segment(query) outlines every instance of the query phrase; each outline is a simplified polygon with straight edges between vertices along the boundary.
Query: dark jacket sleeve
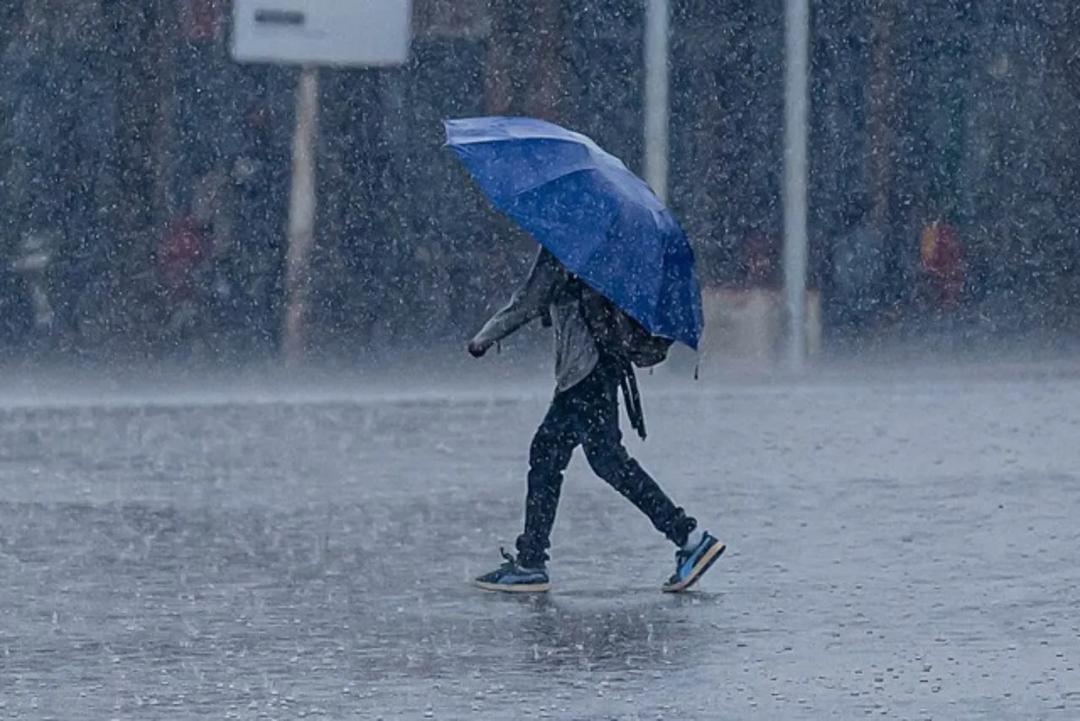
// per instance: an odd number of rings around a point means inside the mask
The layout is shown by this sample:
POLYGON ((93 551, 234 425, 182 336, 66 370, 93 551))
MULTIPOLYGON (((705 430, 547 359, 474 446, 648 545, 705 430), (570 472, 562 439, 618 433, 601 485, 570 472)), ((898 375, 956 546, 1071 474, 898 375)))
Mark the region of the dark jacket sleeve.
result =
POLYGON ((501 340, 536 318, 540 317, 546 312, 555 291, 566 278, 561 266, 551 253, 542 247, 535 260, 527 280, 512 296, 508 304, 494 315, 473 338, 474 342, 483 344, 496 342, 501 340))

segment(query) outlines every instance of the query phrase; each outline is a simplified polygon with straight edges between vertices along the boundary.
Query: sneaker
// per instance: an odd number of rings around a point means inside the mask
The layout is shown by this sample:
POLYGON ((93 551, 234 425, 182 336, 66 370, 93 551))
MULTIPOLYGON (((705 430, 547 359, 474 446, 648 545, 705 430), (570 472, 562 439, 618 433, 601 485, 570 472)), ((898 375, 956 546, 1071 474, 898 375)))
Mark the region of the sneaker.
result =
POLYGON ((697 546, 689 550, 681 549, 676 552, 676 571, 661 588, 665 592, 672 593, 684 591, 692 586, 711 566, 724 551, 726 547, 723 543, 706 532, 697 546))
POLYGON ((498 592, 534 593, 547 592, 550 588, 548 575, 544 567, 530 568, 520 566, 514 557, 503 549, 499 550, 505 561, 499 568, 475 579, 475 584, 481 589, 498 592))

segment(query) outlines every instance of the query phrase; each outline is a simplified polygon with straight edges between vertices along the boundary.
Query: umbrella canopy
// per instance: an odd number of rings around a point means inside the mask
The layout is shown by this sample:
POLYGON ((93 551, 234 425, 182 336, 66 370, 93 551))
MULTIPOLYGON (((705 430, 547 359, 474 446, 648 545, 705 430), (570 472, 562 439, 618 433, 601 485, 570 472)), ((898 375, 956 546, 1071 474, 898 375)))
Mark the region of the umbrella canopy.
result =
POLYGON ((680 225, 644 182, 589 138, 551 123, 530 118, 484 117, 445 121, 447 142, 497 209, 509 216, 559 259, 567 269, 643 325, 650 332, 697 348, 703 324, 700 293, 692 250, 680 225))

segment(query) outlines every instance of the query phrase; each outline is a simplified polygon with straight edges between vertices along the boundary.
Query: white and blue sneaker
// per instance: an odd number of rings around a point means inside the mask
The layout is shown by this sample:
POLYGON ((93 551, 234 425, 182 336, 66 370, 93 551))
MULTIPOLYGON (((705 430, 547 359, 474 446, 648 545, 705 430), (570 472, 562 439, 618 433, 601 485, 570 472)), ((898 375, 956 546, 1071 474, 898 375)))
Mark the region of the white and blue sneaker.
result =
POLYGON ((662 587, 663 591, 669 593, 681 592, 687 590, 705 573, 724 551, 727 546, 708 533, 704 531, 700 540, 693 547, 680 549, 676 553, 676 568, 675 572, 662 587))
POLYGON ((504 550, 499 550, 505 561, 499 568, 475 579, 475 584, 481 589, 497 592, 522 593, 539 593, 546 592, 550 589, 549 579, 546 569, 542 566, 534 568, 520 566, 515 558, 504 550))

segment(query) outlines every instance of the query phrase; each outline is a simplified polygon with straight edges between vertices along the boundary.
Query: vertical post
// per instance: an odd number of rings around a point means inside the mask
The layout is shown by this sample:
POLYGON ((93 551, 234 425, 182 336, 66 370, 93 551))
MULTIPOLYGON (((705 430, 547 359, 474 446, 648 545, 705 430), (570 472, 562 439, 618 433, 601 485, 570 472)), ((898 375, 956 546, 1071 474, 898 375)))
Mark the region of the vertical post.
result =
POLYGON ((785 233, 783 257, 785 286, 789 325, 789 360, 793 370, 798 371, 804 368, 807 350, 806 308, 807 294, 808 237, 807 222, 808 151, 809 41, 809 0, 786 0, 786 47, 784 183, 784 219, 785 233))
POLYGON ((286 304, 283 340, 283 350, 288 363, 302 359, 306 348, 307 334, 307 320, 311 282, 310 262, 314 241, 316 198, 316 148, 318 133, 318 72, 316 66, 306 65, 301 70, 297 90, 295 128, 292 150, 292 170, 288 225, 288 245, 286 261, 286 304))
POLYGON ((892 192, 892 163, 890 159, 890 151, 892 143, 892 103, 890 99, 892 92, 892 50, 893 2, 889 0, 877 0, 872 6, 872 62, 870 84, 870 138, 871 150, 870 161, 872 192, 872 221, 878 232, 885 232, 889 220, 892 192))
POLYGON ((645 58, 645 178, 660 200, 666 202, 668 186, 669 146, 669 35, 670 13, 669 0, 646 0, 644 52, 645 58))
POLYGON ((529 96, 529 114, 558 121, 561 110, 566 110, 561 98, 563 45, 564 41, 561 18, 561 0, 532 0, 530 18, 535 31, 532 41, 535 45, 532 52, 535 65, 531 75, 533 87, 529 96))

